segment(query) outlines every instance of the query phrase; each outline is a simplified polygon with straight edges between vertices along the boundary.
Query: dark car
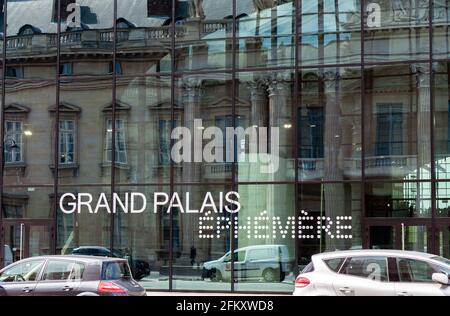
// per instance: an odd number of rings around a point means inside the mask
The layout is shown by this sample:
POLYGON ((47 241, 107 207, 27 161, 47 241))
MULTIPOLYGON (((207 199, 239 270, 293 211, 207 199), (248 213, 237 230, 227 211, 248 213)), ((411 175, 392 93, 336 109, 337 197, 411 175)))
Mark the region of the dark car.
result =
POLYGON ((19 261, 5 268, 0 271, 0 296, 146 296, 146 291, 132 277, 128 263, 125 259, 83 256, 44 256, 31 258, 19 261))
MULTIPOLYGON (((139 280, 149 275, 150 275, 150 267, 149 263, 142 260, 134 259, 128 256, 119 250, 114 250, 112 253, 112 257, 117 258, 123 258, 128 260, 132 273, 134 279, 139 280)), ((109 257, 111 254, 109 249, 105 247, 97 246, 83 246, 73 250, 72 253, 74 255, 99 256, 100 257, 109 257)))

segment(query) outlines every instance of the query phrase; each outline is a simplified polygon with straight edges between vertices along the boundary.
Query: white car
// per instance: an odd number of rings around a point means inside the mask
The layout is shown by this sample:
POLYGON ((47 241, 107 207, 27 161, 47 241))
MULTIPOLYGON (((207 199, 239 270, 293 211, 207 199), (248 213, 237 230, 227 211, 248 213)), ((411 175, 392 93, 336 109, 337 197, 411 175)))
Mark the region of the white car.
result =
POLYGON ((300 274, 296 279, 294 295, 299 296, 450 296, 450 260, 434 255, 415 252, 388 250, 357 250, 355 251, 339 251, 314 255, 311 262, 300 274))

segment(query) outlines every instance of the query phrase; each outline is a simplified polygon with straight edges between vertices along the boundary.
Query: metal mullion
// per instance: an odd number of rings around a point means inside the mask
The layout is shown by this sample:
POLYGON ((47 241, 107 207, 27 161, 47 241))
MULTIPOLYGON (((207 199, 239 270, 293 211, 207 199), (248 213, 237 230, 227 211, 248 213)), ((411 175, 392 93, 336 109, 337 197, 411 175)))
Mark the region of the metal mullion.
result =
POLYGON ((60 87, 61 77, 59 69, 60 65, 60 53, 61 47, 60 43, 61 31, 61 0, 58 0, 57 9, 57 30, 56 53, 56 71, 55 94, 56 104, 54 126, 53 130, 55 131, 54 142, 54 159, 54 184, 53 189, 54 193, 53 206, 53 210, 52 214, 53 218, 53 237, 51 241, 52 247, 52 253, 56 255, 57 239, 57 235, 56 231, 57 227, 58 198, 59 168, 59 129, 60 107, 60 87))
MULTIPOLYGON (((175 70, 176 64, 175 60, 176 56, 176 41, 175 37, 176 31, 176 26, 175 22, 176 14, 176 6, 177 2, 176 0, 172 0, 172 6, 171 17, 172 21, 170 33, 171 35, 171 70, 170 68, 171 76, 171 98, 170 102, 171 106, 171 122, 172 130, 176 129, 175 122, 175 83, 176 85, 175 76, 175 70)), ((173 212, 169 212, 169 220, 170 224, 169 231, 169 291, 172 293, 173 289, 173 225, 174 219, 173 212)), ((174 161, 170 159, 170 168, 169 174, 170 178, 170 182, 169 186, 170 196, 174 195, 174 161)), ((173 148, 174 144, 174 141, 171 137, 170 142, 170 148, 173 148)))
POLYGON ((438 243, 436 242, 437 226, 436 218, 437 193, 436 171, 435 150, 435 135, 434 131, 435 127, 434 81, 433 62, 433 38, 434 34, 433 29, 433 20, 434 16, 433 12, 434 8, 434 0, 429 0, 429 71, 430 75, 429 78, 430 82, 429 86, 430 92, 430 138, 431 152, 430 156, 431 164, 431 204, 432 208, 431 221, 432 225, 431 232, 432 230, 431 248, 434 253, 438 254, 438 243))
MULTIPOLYGON (((300 210, 301 202, 299 199, 299 175, 298 168, 299 162, 298 147, 298 143, 301 138, 299 135, 299 130, 300 130, 298 117, 299 105, 301 108, 302 96, 299 95, 300 91, 300 86, 299 60, 300 56, 299 33, 301 18, 300 19, 301 4, 301 0, 294 0, 295 20, 294 26, 295 28, 294 32, 295 36, 295 59, 294 82, 294 89, 293 108, 292 106, 294 120, 293 124, 294 156, 294 167, 295 177, 294 192, 294 208, 295 220, 297 220, 300 215, 299 208, 300 210)), ((295 261, 294 272, 295 276, 299 273, 298 268, 299 264, 300 252, 299 248, 300 244, 297 235, 294 241, 295 245, 294 254, 295 261)))
MULTIPOLYGON (((232 108, 233 128, 236 129, 236 99, 237 95, 236 84, 236 53, 237 55, 236 46, 237 27, 236 10, 236 0, 232 0, 232 21, 233 19, 232 28, 232 37, 231 41, 232 61, 232 108)), ((235 240, 236 242, 235 233, 235 218, 236 216, 233 212, 231 215, 231 235, 231 278, 230 283, 231 292, 235 292, 235 269, 234 252, 236 247, 235 240)), ((236 178, 237 166, 236 168, 237 155, 236 148, 235 144, 237 144, 237 135, 234 135, 234 151, 233 149, 234 155, 232 165, 232 191, 237 191, 236 178)))
MULTIPOLYGON (((3 182, 4 160, 4 111, 6 99, 6 85, 5 81, 6 75, 6 58, 7 18, 7 6, 8 0, 5 0, 3 9, 4 13, 3 27, 4 31, 3 36, 3 41, 2 58, 3 62, 2 75, 2 81, 1 86, 2 92, 1 99, 2 101, 0 115, 1 120, 0 125, 0 135, 1 143, 0 148, 1 152, 0 157, 0 205, 3 206, 3 188, 4 180, 3 182)), ((0 212, 0 244, 4 244, 3 216, 3 207, 1 207, 0 212)), ((0 249, 0 257, 2 260, 1 265, 4 261, 4 248, 3 245, 0 249)))
MULTIPOLYGON (((111 198, 115 190, 116 152, 116 139, 117 135, 116 124, 117 89, 116 85, 117 81, 117 73, 116 75, 117 67, 117 3, 118 0, 114 0, 113 17, 113 36, 112 75, 111 81, 112 83, 112 132, 111 147, 112 151, 111 156, 111 181, 110 186, 111 198)), ((113 257, 114 245, 115 218, 115 213, 111 211, 110 218, 110 256, 113 257)))
POLYGON ((360 48, 361 58, 361 66, 360 70, 361 82, 360 88, 361 108, 360 128, 361 138, 361 180, 360 184, 361 196, 360 195, 361 203, 361 231, 363 238, 362 243, 363 247, 368 242, 365 238, 366 222, 366 215, 367 215, 365 199, 366 193, 366 180, 365 165, 366 153, 365 124, 365 117, 366 113, 365 108, 366 101, 365 92, 366 79, 365 68, 365 22, 364 24, 365 16, 365 0, 361 0, 360 6, 361 14, 360 28, 361 36, 360 48))

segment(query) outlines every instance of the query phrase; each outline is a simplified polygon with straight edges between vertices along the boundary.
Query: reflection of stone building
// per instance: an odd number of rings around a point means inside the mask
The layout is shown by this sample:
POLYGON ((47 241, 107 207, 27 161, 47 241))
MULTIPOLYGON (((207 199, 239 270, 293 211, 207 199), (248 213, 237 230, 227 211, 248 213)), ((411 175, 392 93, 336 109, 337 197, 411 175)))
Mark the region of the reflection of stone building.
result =
MULTIPOLYGON (((232 2, 211 0, 178 2, 176 25, 173 29, 169 16, 152 16, 146 0, 118 1, 116 54, 114 54, 113 0, 76 0, 82 9, 80 28, 67 28, 63 21, 58 39, 53 0, 37 0, 25 2, 9 1, 6 52, 4 121, 5 149, 3 204, 5 218, 52 219, 55 213, 54 174, 58 174, 58 192, 91 192, 94 196, 111 190, 112 169, 117 192, 143 191, 151 202, 155 191, 191 193, 193 207, 198 209, 206 192, 230 191, 235 185, 242 196, 242 218, 259 215, 265 209, 270 216, 285 218, 305 209, 315 216, 353 216, 353 240, 300 241, 297 246, 293 239, 271 238, 256 240, 240 235, 235 246, 240 247, 257 244, 287 244, 293 258, 307 257, 319 250, 343 249, 367 244, 363 217, 428 217, 431 211, 430 194, 432 157, 438 166, 445 163, 449 152, 441 151, 442 157, 431 156, 432 114, 440 126, 448 125, 448 92, 445 63, 439 65, 441 88, 436 91, 436 113, 431 112, 430 101, 429 36, 426 1, 418 1, 420 7, 406 8, 403 1, 373 1, 382 4, 383 27, 364 31, 365 69, 361 69, 361 29, 359 4, 347 5, 332 14, 323 14, 323 6, 302 9, 297 50, 295 35, 295 12, 290 1, 237 1, 237 25, 233 40, 232 2), (273 174, 260 172, 262 162, 248 163, 250 145, 247 139, 237 144, 223 143, 224 162, 200 162, 171 164, 171 127, 184 126, 193 131, 215 126, 223 131, 234 125, 244 127, 279 127, 279 169, 273 174), (236 164, 230 163, 234 150, 242 152, 236 164), (426 180, 410 187, 403 181, 426 180), (203 119, 203 126, 194 126, 194 119, 203 119), (58 40, 61 64, 57 70, 58 40)), ((140 216, 115 216, 114 247, 132 250, 134 257, 151 262, 153 269, 165 274, 169 265, 170 239, 172 235, 174 275, 190 274, 192 260, 199 263, 220 257, 231 248, 230 236, 225 234, 218 240, 199 240, 196 216, 152 214, 148 212, 140 216), (196 248, 196 258, 192 259, 192 247, 196 248)), ((65 216, 57 220, 57 251, 68 251, 79 245, 110 245, 110 220, 108 216, 93 217, 83 215, 76 217, 65 216)), ((436 38, 448 40, 444 32, 448 25, 448 8, 437 0, 435 7, 436 38)), ((448 58, 448 50, 443 41, 435 40, 439 58, 448 58)), ((448 131, 440 127, 435 134, 446 147, 448 131)), ((202 149, 194 147, 192 158, 202 149)))

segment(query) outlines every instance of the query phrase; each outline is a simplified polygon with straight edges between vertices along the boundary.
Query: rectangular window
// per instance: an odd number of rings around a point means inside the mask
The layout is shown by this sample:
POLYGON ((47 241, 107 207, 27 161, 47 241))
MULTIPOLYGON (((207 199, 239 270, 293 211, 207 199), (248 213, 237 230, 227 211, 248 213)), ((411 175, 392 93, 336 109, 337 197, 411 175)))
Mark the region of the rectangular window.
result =
POLYGON ((299 128, 298 130, 300 142, 299 153, 300 158, 306 158, 317 159, 324 158, 324 141, 323 137, 324 133, 324 112, 323 107, 309 107, 305 108, 302 108, 300 112, 301 114, 299 118, 299 128))
POLYGON ((59 127, 59 164, 71 164, 75 162, 75 122, 72 120, 60 120, 59 127))
POLYGON ((4 147, 5 159, 5 163, 18 163, 23 162, 23 135, 22 137, 23 129, 23 123, 19 121, 5 121, 5 138, 4 147))
POLYGON ((162 165, 169 165, 170 163, 170 137, 172 128, 171 127, 171 120, 160 120, 159 123, 159 164, 162 165))
POLYGON ((62 63, 64 64, 60 64, 59 70, 59 74, 62 76, 69 76, 73 74, 72 69, 72 64, 70 63, 62 63))
MULTIPOLYGON (((117 61, 116 64, 115 74, 117 75, 121 75, 122 73, 122 67, 121 63, 117 61)), ((111 74, 114 72, 113 66, 113 62, 110 62, 109 65, 108 73, 111 74)))
MULTIPOLYGON (((125 135, 125 122, 121 119, 117 119, 115 122, 115 131, 116 129, 115 138, 115 162, 121 164, 127 164, 127 157, 125 135)), ((105 158, 106 162, 112 162, 112 138, 113 128, 112 119, 107 119, 106 139, 105 158)))
POLYGON ((377 115, 376 156, 398 156, 403 155, 403 104, 377 104, 377 115))
POLYGON ((23 68, 21 67, 6 67, 6 78, 21 79, 25 78, 24 77, 23 68))

